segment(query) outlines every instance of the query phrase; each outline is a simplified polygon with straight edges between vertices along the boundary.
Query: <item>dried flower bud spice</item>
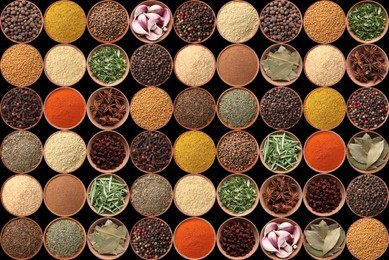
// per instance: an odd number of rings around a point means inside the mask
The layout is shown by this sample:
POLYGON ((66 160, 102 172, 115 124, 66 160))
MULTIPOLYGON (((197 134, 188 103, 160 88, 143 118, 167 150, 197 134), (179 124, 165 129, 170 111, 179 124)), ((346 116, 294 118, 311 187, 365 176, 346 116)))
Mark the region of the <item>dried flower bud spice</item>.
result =
POLYGON ((339 205, 342 199, 341 192, 336 179, 329 176, 326 177, 322 177, 312 181, 308 184, 307 189, 306 199, 308 203, 312 210, 318 213, 330 213, 336 209, 339 205))
POLYGON ((122 5, 115 1, 105 1, 96 4, 90 11, 88 15, 88 19, 87 24, 91 35, 101 41, 112 42, 117 40, 124 36, 124 34, 127 30, 129 25, 129 18, 127 13, 125 9, 122 5))
POLYGON ((211 36, 214 30, 216 18, 214 13, 211 7, 207 4, 201 1, 187 1, 180 6, 175 12, 174 17, 174 27, 177 34, 181 39, 187 42, 200 42, 204 41, 211 36))
POLYGON ((170 228, 166 222, 158 218, 144 218, 135 224, 131 232, 130 237, 131 244, 134 251, 137 255, 145 259, 159 259, 166 255, 171 248, 172 238, 172 232, 170 228))
POLYGON ((362 88, 355 91, 350 97, 347 104, 347 110, 348 116, 351 122, 357 127, 364 130, 371 130, 379 128, 385 121, 388 116, 388 101, 384 93, 379 90, 375 88, 362 88))
POLYGON ((239 218, 231 221, 225 225, 221 231, 221 234, 219 239, 219 243, 221 247, 226 253, 228 255, 234 257, 242 257, 250 253, 256 243, 256 239, 254 233, 254 227, 247 220, 243 218, 239 218))
POLYGON ((165 48, 160 45, 154 44, 146 44, 136 49, 131 58, 130 63, 130 68, 132 76, 141 84, 145 86, 158 86, 166 82, 169 78, 172 72, 173 68, 172 59, 169 52, 165 48))
POLYGON ((27 218, 14 218, 4 225, 1 236, 1 245, 5 252, 10 256, 16 259, 26 259, 30 258, 36 254, 40 249, 42 245, 42 231, 39 225, 31 219, 27 218))
POLYGON ((168 137, 164 134, 158 131, 144 131, 136 136, 133 141, 131 145, 131 149, 130 154, 132 161, 136 167, 142 171, 154 173, 159 172, 166 168, 169 164, 172 158, 172 145, 168 137))
POLYGON ((388 200, 388 191, 387 187, 385 183, 380 177, 373 175, 361 175, 353 180, 349 185, 347 189, 347 202, 351 210, 356 214, 363 217, 373 217, 381 213, 385 208, 387 204, 388 200))
POLYGON ((38 7, 30 1, 22 0, 12 2, 5 7, 1 15, 1 25, 4 32, 11 39, 16 42, 30 42, 38 37, 43 27, 43 23, 42 14, 38 7))

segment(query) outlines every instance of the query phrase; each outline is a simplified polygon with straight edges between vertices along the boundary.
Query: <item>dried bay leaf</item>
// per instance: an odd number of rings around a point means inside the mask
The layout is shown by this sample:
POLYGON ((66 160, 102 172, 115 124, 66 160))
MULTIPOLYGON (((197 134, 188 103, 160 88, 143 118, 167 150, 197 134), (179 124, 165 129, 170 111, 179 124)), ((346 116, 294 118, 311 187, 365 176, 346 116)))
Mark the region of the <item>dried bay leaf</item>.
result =
POLYGON ((116 255, 116 248, 118 247, 120 240, 120 238, 115 237, 111 237, 109 238, 104 240, 104 242, 100 244, 99 245, 97 248, 95 248, 98 253, 101 254, 112 254, 116 255))
POLYGON ((304 233, 305 236, 307 241, 311 246, 312 247, 317 250, 321 251, 323 250, 324 240, 319 234, 317 231, 310 230, 306 230, 304 233))
POLYGON ((327 232, 327 234, 324 240, 323 249, 323 251, 322 249, 324 255, 332 249, 336 244, 340 236, 340 227, 339 227, 335 229, 327 232))
MULTIPOLYGON (((328 252, 323 256, 326 257, 327 257, 331 256, 336 253, 342 249, 342 245, 345 239, 346 234, 344 230, 344 229, 341 228, 340 231, 340 235, 338 240, 335 246, 328 252)), ((339 226, 335 223, 333 225, 339 226)))
POLYGON ((264 69, 266 74, 273 80, 278 81, 290 81, 297 78, 297 72, 300 58, 298 52, 292 52, 287 49, 281 45, 276 52, 268 52, 266 59, 260 62, 264 69))
POLYGON ((351 142, 348 146, 350 153, 353 158, 360 163, 365 164, 366 164, 367 158, 367 154, 363 148, 362 144, 352 143, 351 142))
POLYGON ((126 229, 124 225, 119 226, 111 221, 112 220, 107 220, 104 225, 100 226, 96 226, 93 233, 88 234, 88 238, 91 243, 93 247, 99 254, 106 255, 115 255, 119 254, 124 251, 124 245, 126 238, 127 234, 126 229))
POLYGON ((317 250, 312 247, 309 243, 304 243, 304 245, 308 251, 312 254, 317 257, 321 257, 319 258, 323 257, 323 252, 321 250, 317 250))
POLYGON ((384 145, 384 140, 381 141, 372 145, 367 155, 366 163, 366 167, 365 168, 367 169, 380 158, 382 151, 383 153, 384 145))

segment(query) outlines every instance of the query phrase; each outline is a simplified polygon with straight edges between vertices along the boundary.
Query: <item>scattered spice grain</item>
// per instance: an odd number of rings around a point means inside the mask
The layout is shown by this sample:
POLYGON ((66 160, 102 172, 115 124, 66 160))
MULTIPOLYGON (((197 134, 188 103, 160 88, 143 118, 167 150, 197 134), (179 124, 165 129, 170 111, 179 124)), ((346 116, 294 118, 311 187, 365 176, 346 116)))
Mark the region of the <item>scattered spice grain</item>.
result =
POLYGON ((43 69, 43 61, 41 56, 38 50, 34 47, 28 44, 15 44, 8 48, 3 54, 1 58, 0 66, 1 72, 6 81, 11 84, 18 87, 25 87, 30 85, 37 81, 41 74, 43 69))
POLYGON ((142 128, 149 130, 153 130, 161 128, 167 124, 170 119, 173 112, 173 106, 172 101, 168 93, 162 89, 157 87, 147 87, 138 91, 133 97, 130 104, 130 113, 132 118, 137 125, 142 128))
POLYGON ((36 168, 40 163, 43 155, 43 151, 42 144, 39 138, 34 134, 28 131, 14 131, 5 137, 2 143, 1 148, 1 159, 5 166, 10 170, 16 173, 25 173, 30 172, 36 168))
POLYGON ((388 246, 388 233, 387 229, 383 223, 373 218, 363 218, 354 222, 350 227, 347 232, 346 239, 346 244, 348 249, 353 256, 358 259, 365 260, 372 260, 380 258, 385 252, 388 246))
POLYGON ((230 1, 223 5, 219 12, 217 16, 217 27, 218 31, 223 38, 230 42, 237 43, 242 43, 247 41, 251 39, 256 33, 258 29, 259 25, 259 16, 254 6, 249 3, 245 1, 230 1))
POLYGON ((44 17, 44 26, 45 30, 49 37, 55 41, 63 43, 68 43, 78 40, 84 32, 86 25, 86 17, 84 12, 81 6, 76 3, 72 1, 56 1, 49 6, 46 11, 44 17))
POLYGON ((177 78, 184 84, 188 86, 196 87, 204 85, 210 81, 213 76, 215 72, 215 58, 212 52, 206 47, 202 45, 198 44, 190 44, 182 48, 176 55, 174 61, 174 71, 177 78))
POLYGON ((175 161, 178 166, 184 171, 190 173, 200 173, 206 171, 213 164, 215 157, 216 152, 215 145, 211 137, 205 133, 200 131, 187 131, 179 136, 176 141, 174 145, 173 152, 175 161))
POLYGON ((326 44, 321 44, 314 47, 306 54, 304 66, 304 71, 308 79, 317 86, 326 87, 332 86, 339 82, 343 76, 345 72, 345 58, 342 52, 336 47, 332 45, 326 44))
POLYGON ((320 43, 330 43, 335 41, 340 38, 343 33, 345 29, 345 14, 342 8, 336 3, 332 1, 317 1, 310 6, 306 11, 304 15, 304 29, 308 36, 314 41, 320 43))
POLYGON ((335 89, 326 87, 317 88, 310 92, 307 96, 304 102, 304 115, 309 124, 314 127, 318 129, 332 129, 340 125, 344 118, 346 113, 346 103, 342 95, 335 89))
POLYGON ((174 201, 178 209, 183 213, 190 216, 198 216, 202 215, 206 213, 213 207, 215 200, 216 193, 215 188, 210 180, 204 176, 200 174, 190 174, 181 178, 176 184, 174 190, 174 201))
POLYGON ((23 174, 18 174, 12 176, 6 180, 2 187, 1 196, 1 201, 4 207, 7 211, 13 215, 18 216, 27 216, 32 214, 38 210, 41 205, 43 197, 43 193, 42 188, 39 182, 33 177, 29 175, 23 174))

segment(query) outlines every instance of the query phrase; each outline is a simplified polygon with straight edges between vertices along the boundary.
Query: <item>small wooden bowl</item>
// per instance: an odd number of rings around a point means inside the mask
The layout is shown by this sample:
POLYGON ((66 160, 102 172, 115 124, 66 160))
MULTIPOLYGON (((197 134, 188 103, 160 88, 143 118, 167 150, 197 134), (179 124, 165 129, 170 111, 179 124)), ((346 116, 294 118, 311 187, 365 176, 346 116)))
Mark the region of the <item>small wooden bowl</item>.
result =
POLYGON ((87 157, 90 164, 94 169, 102 173, 114 173, 122 169, 127 163, 129 159, 129 146, 124 136, 119 133, 115 131, 111 131, 107 130, 105 131, 101 131, 97 133, 92 137, 88 143, 87 148, 87 157), (92 160, 92 158, 90 154, 92 150, 92 145, 95 140, 100 137, 105 136, 103 135, 115 136, 120 138, 120 140, 124 146, 124 149, 126 154, 122 162, 119 166, 114 169, 106 170, 99 168, 92 160))
POLYGON ((305 142, 303 149, 303 154, 304 160, 309 167, 310 168, 314 171, 320 173, 330 173, 335 171, 340 168, 344 161, 346 157, 346 146, 344 142, 344 141, 340 135, 333 131, 325 130, 320 130, 310 135, 305 142), (340 164, 335 168, 327 171, 323 171, 316 169, 310 165, 310 164, 306 158, 305 154, 306 146, 311 137, 321 132, 331 132, 331 133, 336 135, 342 142, 344 147, 344 155, 342 160, 340 164))
MULTIPOLYGON (((179 179, 175 185, 173 193, 174 194, 174 199, 173 200, 176 207, 181 213, 187 216, 192 217, 198 217, 204 215, 210 211, 213 207, 215 203, 216 197, 216 193, 217 193, 213 184, 211 180, 205 176, 201 174, 194 174, 196 175, 191 174, 187 174, 179 179), (195 176, 203 178, 206 181, 210 184, 212 185, 215 195, 212 203, 208 209, 204 212, 202 214, 198 214, 194 215, 195 214, 190 214, 181 209, 181 208, 177 201, 176 200, 176 196, 175 196, 177 193, 176 194, 177 187, 181 181, 187 177, 192 177, 190 176, 195 176)), ((195 199, 197 198, 192 198, 195 199)))
POLYGON ((288 260, 294 258, 298 253, 302 247, 303 245, 303 235, 304 235, 299 225, 294 221, 290 219, 286 218, 275 218, 270 221, 265 225, 264 226, 260 233, 260 245, 262 250, 265 255, 271 259, 275 260, 284 259, 288 260), (265 227, 272 222, 276 222, 274 223, 280 224, 284 222, 288 222, 293 225, 298 227, 298 228, 300 232, 300 238, 298 242, 296 243, 297 247, 292 253, 291 255, 290 255, 286 258, 280 258, 275 255, 268 252, 263 248, 262 243, 264 236, 265 227))
POLYGON ((260 108, 259 102, 257 96, 250 90, 246 88, 242 87, 233 87, 224 91, 218 98, 216 106, 217 116, 222 124, 228 128, 234 130, 242 130, 247 128, 251 126, 255 123, 257 119, 259 114, 260 108), (251 122, 245 126, 239 127, 234 127, 229 125, 225 122, 223 120, 219 112, 219 105, 223 96, 228 92, 234 90, 239 90, 237 89, 243 90, 249 93, 254 99, 256 104, 257 110, 255 115, 251 122))
POLYGON ((45 99, 43 106, 44 110, 44 116, 47 122, 53 127, 60 130, 69 130, 75 128, 80 125, 83 121, 85 117, 86 111, 86 104, 85 100, 83 96, 77 89, 69 87, 59 87, 50 92, 45 99), (78 123, 73 126, 67 128, 61 127, 58 126, 52 123, 47 116, 46 111, 46 105, 49 98, 49 97, 57 91, 61 90, 63 89, 67 89, 71 90, 75 92, 82 98, 84 107, 83 111, 83 115, 81 119, 78 123))
POLYGON ((69 217, 76 214, 82 209, 85 204, 86 198, 86 191, 83 182, 73 174, 58 174, 51 178, 46 184, 44 188, 43 195, 44 202, 47 209, 52 213, 57 216, 62 217, 69 217), (48 204, 47 199, 47 191, 48 187, 51 183, 53 181, 59 177, 63 177, 72 178, 79 182, 82 185, 83 189, 83 201, 79 208, 75 211, 70 214, 60 214, 52 209, 48 204))
POLYGON ((256 252, 258 248, 260 243, 258 230, 253 222, 245 218, 239 217, 232 217, 234 218, 230 218, 222 223, 217 232, 217 246, 220 251, 223 255, 225 257, 229 259, 236 260, 241 260, 246 259, 250 257, 256 252), (231 223, 235 223, 233 222, 238 222, 246 224, 247 222, 250 226, 252 231, 253 231, 255 239, 255 243, 253 247, 250 252, 243 256, 237 257, 230 256, 225 250, 223 250, 220 240, 221 240, 222 232, 225 227, 231 223))
MULTIPOLYGON (((271 41, 277 43, 286 43, 291 41, 298 37, 302 29, 303 25, 303 19, 302 14, 300 10, 293 2, 286 0, 285 2, 289 3, 290 4, 297 9, 300 19, 301 23, 297 33, 295 37, 290 38, 289 40, 283 41, 279 41, 275 40, 268 36, 268 34, 264 32, 264 29, 261 22, 260 23, 259 22, 261 31, 266 38, 271 41)), ((270 1, 266 6, 265 5, 261 12, 260 16, 261 18, 264 11, 270 4, 271 3, 275 2, 274 1, 270 1)), ((269 83, 271 83, 270 81, 269 83)), ((266 77, 265 78, 266 80, 266 77)))
MULTIPOLYGON (((303 62, 301 57, 298 51, 292 46, 288 44, 273 44, 264 51, 260 59, 261 62, 265 60, 270 52, 275 52, 281 46, 285 47, 288 50, 292 52, 297 52, 297 53, 299 57, 299 63, 297 73, 297 77, 294 79, 290 81, 276 81, 271 79, 266 73, 261 63, 260 66, 260 70, 262 75, 268 83, 278 87, 284 87, 293 84, 300 76, 303 70, 303 62)), ((262 25, 261 28, 262 30, 262 25)))
MULTIPOLYGON (((5 29, 4 28, 3 23, 0 23, 1 25, 1 29, 5 37, 9 40, 15 43, 27 43, 31 42, 37 38, 38 38, 42 31, 44 22, 42 21, 44 21, 42 13, 38 6, 36 5, 32 2, 27 0, 26 2, 31 4, 33 6, 39 11, 39 15, 42 22, 42 24, 37 35, 33 38, 27 41, 21 41, 15 40, 10 37, 5 33, 5 29)), ((1 14, 1 17, 4 17, 4 11, 9 7, 12 2, 10 2, 3 10, 1 14)), ((20 2, 22 1, 20 0, 16 0, 20 2)))
MULTIPOLYGON (((43 233, 41 228, 37 222, 30 218, 21 217, 17 217, 10 220, 5 224, 1 230, 1 236, 3 239, 6 226, 7 226, 14 221, 23 219, 31 222, 37 226, 38 227, 41 239, 40 244, 37 251, 35 252, 31 255, 26 258, 22 258, 25 259, 30 259, 37 255, 41 248, 42 248, 43 242, 43 233)), ((16 257, 15 257, 9 254, 6 250, 3 245, 3 243, 1 243, 1 247, 6 255, 10 258, 17 260, 21 259, 16 257)), ((26 246, 28 246, 27 244, 26 246)))
POLYGON ((173 241, 173 233, 168 223, 163 220, 159 218, 153 217, 146 217, 135 223, 135 224, 132 228, 130 233, 129 240, 131 247, 134 253, 140 258, 144 260, 146 260, 151 259, 149 258, 145 258, 139 255, 136 251, 133 245, 133 243, 131 243, 131 239, 130 237, 134 232, 135 226, 141 221, 147 219, 157 219, 159 220, 167 226, 170 232, 171 236, 170 246, 169 247, 167 251, 162 255, 157 258, 152 258, 153 259, 155 260, 164 258, 170 251, 172 247, 173 241))
POLYGON ((103 1, 98 2, 92 6, 87 15, 87 29, 90 35, 96 40, 102 43, 113 43, 118 41, 124 37, 128 31, 130 23, 129 16, 127 11, 125 7, 118 2, 116 1, 107 0, 103 0, 103 1), (120 36, 115 39, 108 41, 103 40, 99 38, 91 32, 89 20, 90 16, 96 7, 103 3, 108 3, 106 2, 111 2, 118 5, 125 13, 126 15, 126 21, 127 25, 124 31, 120 36))
MULTIPOLYGON (((308 255, 312 258, 318 260, 324 260, 322 259, 328 260, 332 260, 337 258, 343 251, 345 247, 346 241, 346 239, 344 239, 344 240, 340 247, 340 250, 333 255, 332 256, 324 257, 318 257, 310 253, 307 249, 305 245, 307 242, 305 235, 303 235, 303 242, 304 248, 308 255)), ((321 217, 312 221, 308 224, 304 230, 304 232, 308 230, 312 230, 310 228, 310 226, 314 224, 318 224, 323 220, 329 225, 333 224, 337 224, 341 229, 343 229, 340 224, 336 221, 330 218, 322 217, 321 217)))
POLYGON ((125 253, 129 246, 130 242, 130 236, 128 231, 125 225, 118 219, 111 217, 103 217, 98 219, 94 222, 93 223, 88 230, 87 235, 89 235, 93 233, 96 226, 102 226, 107 220, 111 220, 111 221, 119 226, 124 226, 126 231, 126 238, 124 244, 124 249, 125 251, 117 255, 104 255, 100 254, 93 248, 92 244, 88 238, 86 240, 89 249, 95 257, 96 257, 103 260, 112 260, 117 259, 123 255, 125 253))
POLYGON ((120 46, 113 44, 109 43, 105 43, 97 46, 89 53, 87 60, 87 69, 88 73, 93 81, 100 85, 104 87, 110 87, 115 86, 123 82, 127 76, 129 72, 130 62, 129 64, 129 59, 126 52, 120 46), (97 50, 103 47, 107 47, 107 46, 115 48, 120 51, 123 55, 126 62, 126 69, 122 77, 116 81, 111 83, 104 83, 96 78, 91 71, 89 63, 92 56, 97 50))
POLYGON ((22 173, 22 174, 29 173, 36 169, 40 164, 43 158, 43 146, 38 136, 31 132, 30 133, 36 137, 39 142, 41 151, 41 155, 38 163, 31 169, 27 171, 23 172, 19 172, 15 171, 9 167, 9 166, 3 159, 2 155, 4 142, 7 138, 13 134, 14 134, 19 131, 23 131, 28 132, 24 130, 17 130, 8 134, 3 140, 0 147, 0 154, 1 160, 6 168, 13 173, 19 174, 22 173))
POLYGON ((72 221, 77 224, 80 228, 83 234, 84 240, 83 238, 83 243, 79 251, 74 255, 70 257, 66 258, 67 259, 74 259, 80 255, 84 249, 85 248, 86 240, 86 233, 84 228, 81 223, 74 219, 69 217, 61 217, 55 219, 49 223, 44 231, 43 240, 45 249, 51 256, 52 257, 60 260, 65 258, 56 255, 51 252, 48 247, 46 241, 46 235, 48 230, 51 225, 57 221, 62 220, 68 220, 72 221))
POLYGON ((173 23, 173 27, 176 34, 179 38, 185 42, 190 43, 201 43, 209 39, 213 34, 215 30, 217 22, 217 19, 215 14, 211 6, 210 6, 206 3, 199 0, 188 0, 179 5, 171 18, 171 20, 175 21, 174 20, 177 15, 178 10, 185 4, 186 4, 189 2, 196 2, 201 3, 206 6, 207 6, 208 9, 212 11, 213 15, 215 21, 213 25, 213 29, 209 36, 200 41, 189 41, 182 38, 179 34, 176 28, 175 23, 173 23))
POLYGON ((87 65, 85 57, 82 51, 74 45, 70 44, 62 43, 64 44, 58 44, 52 47, 46 54, 44 58, 44 72, 47 78, 51 83, 60 87, 67 87, 72 86, 78 83, 84 77, 87 65), (72 48, 78 52, 84 57, 84 61, 85 65, 83 70, 82 75, 77 81, 72 84, 68 85, 59 84, 55 82, 52 80, 47 72, 46 65, 47 58, 50 52, 54 49, 61 46, 67 46, 72 48))
POLYGON ((250 176, 243 174, 238 173, 234 173, 227 176, 220 182, 217 188, 216 195, 217 201, 221 209, 226 213, 234 217, 242 217, 247 215, 254 211, 257 206, 259 201, 260 193, 257 184, 250 176), (256 198, 254 203, 251 208, 242 213, 237 214, 231 211, 224 206, 220 198, 219 191, 224 183, 226 181, 234 177, 239 177, 244 178, 251 182, 253 185, 255 189, 256 194, 256 198))
POLYGON ((198 87, 197 90, 200 90, 207 94, 213 101, 214 105, 214 109, 213 114, 211 118, 208 123, 207 123, 203 126, 199 128, 190 128, 182 124, 176 115, 176 109, 177 103, 181 95, 188 91, 190 91, 193 89, 191 88, 187 88, 180 92, 176 97, 174 101, 174 108, 173 114, 176 121, 179 125, 186 129, 195 131, 196 130, 200 130, 207 127, 213 120, 215 116, 216 112, 216 102, 214 98, 210 93, 210 92, 202 88, 198 87))
POLYGON ((388 14, 385 8, 379 3, 374 1, 368 0, 363 0, 353 5, 348 12, 346 18, 346 26, 349 33, 353 39, 361 43, 373 43, 378 41, 383 38, 386 33, 388 30, 389 25, 388 18, 389 20, 388 14), (381 35, 369 41, 363 40, 359 38, 352 32, 349 21, 349 16, 354 9, 358 6, 366 3, 370 3, 380 7, 384 14, 386 19, 386 24, 384 30, 381 35))
POLYGON ((256 53, 252 48, 246 45, 242 44, 232 44, 226 47, 219 53, 216 64, 216 69, 219 76, 222 81, 226 84, 232 87, 242 87, 248 85, 254 81, 258 74, 260 66, 260 62, 256 53), (256 59, 256 71, 252 78, 246 82, 242 84, 234 84, 225 80, 221 74, 220 69, 221 58, 229 48, 233 48, 237 47, 240 46, 244 47, 248 49, 255 55, 256 59))
POLYGON ((129 102, 126 95, 123 92, 116 88, 112 87, 101 87, 93 92, 89 97, 86 106, 86 112, 89 119, 93 125, 103 130, 113 130, 123 125, 128 118, 130 110, 129 107, 129 102), (109 89, 107 90, 112 89, 119 92, 122 96, 124 101, 124 105, 126 110, 124 115, 122 119, 119 122, 112 126, 103 126, 97 122, 93 115, 91 108, 93 105, 95 100, 99 95, 101 93, 105 90, 109 89))
POLYGON ((385 138, 379 134, 375 132, 371 131, 361 131, 352 136, 352 137, 349 141, 347 147, 347 158, 350 165, 354 170, 363 174, 374 174, 380 171, 384 168, 387 163, 389 159, 389 151, 388 153, 385 157, 384 160, 385 162, 381 165, 375 169, 371 170, 363 170, 358 168, 353 165, 350 161, 351 156, 349 148, 348 149, 349 144, 354 143, 356 142, 352 141, 357 137, 361 137, 366 133, 368 133, 372 138, 377 137, 381 137, 386 142, 385 138))
POLYGON ((97 214, 103 217, 111 217, 115 216, 124 211, 128 204, 129 203, 130 195, 129 189, 127 183, 119 176, 115 174, 110 173, 112 174, 104 173, 106 174, 102 174, 94 178, 90 183, 87 189, 87 202, 90 208, 97 214), (106 177, 110 177, 111 176, 118 180, 122 183, 126 185, 126 187, 127 191, 128 191, 124 201, 124 203, 121 209, 118 211, 112 214, 108 213, 98 213, 97 211, 92 204, 90 198, 90 194, 92 185, 94 182, 96 180, 100 178, 106 177))
POLYGON ((174 231, 173 240, 174 247, 177 253, 182 257, 189 260, 198 260, 203 259, 207 257, 211 254, 215 247, 216 243, 216 233, 211 223, 206 220, 206 219, 198 217, 189 217, 180 222, 176 227, 174 231), (176 233, 181 224, 182 224, 187 221, 191 220, 192 219, 198 219, 206 223, 210 226, 213 231, 214 235, 214 243, 212 249, 205 255, 199 258, 194 258, 188 257, 181 253, 178 249, 176 245, 176 238, 175 240, 176 233))
POLYGON ((265 180, 263 184, 262 184, 259 192, 259 196, 260 202, 262 207, 268 214, 277 218, 284 218, 289 216, 295 213, 299 208, 303 199, 302 191, 300 186, 298 182, 293 178, 287 175, 281 174, 277 174, 271 176, 265 180), (299 198, 296 204, 289 212, 285 213, 275 213, 274 211, 270 210, 268 205, 267 205, 263 195, 266 191, 270 183, 274 181, 277 177, 286 177, 291 179, 296 184, 298 195, 299 193, 299 198))
POLYGON ((362 82, 356 79, 355 75, 355 71, 354 71, 351 59, 353 54, 358 51, 359 52, 366 46, 377 48, 377 51, 381 52, 384 59, 383 63, 387 65, 387 67, 389 62, 388 57, 383 49, 376 45, 372 44, 360 44, 352 49, 348 55, 347 58, 346 62, 347 62, 346 66, 347 66, 346 70, 348 75, 353 82, 358 85, 362 87, 371 87, 376 85, 382 82, 386 77, 388 73, 388 69, 386 69, 386 71, 383 76, 383 80, 379 79, 375 82, 374 81, 362 82))
POLYGON ((311 213, 317 216, 322 217, 328 217, 333 215, 340 211, 344 204, 346 200, 346 195, 345 188, 343 184, 340 179, 335 176, 331 174, 323 173, 319 173, 309 179, 304 186, 303 191, 303 200, 306 207, 311 213), (340 191, 342 197, 340 202, 338 206, 332 211, 327 213, 320 213, 314 210, 309 204, 307 198, 308 188, 311 183, 321 178, 328 179, 332 179, 336 180, 336 184, 340 191))
POLYGON ((260 159, 265 168, 273 173, 278 174, 285 174, 290 172, 297 168, 301 161, 303 156, 303 151, 302 145, 299 139, 295 135, 288 131, 282 130, 277 130, 279 131, 275 131, 266 136, 262 142, 259 149, 260 159), (288 170, 285 171, 281 170, 272 170, 267 164, 264 159, 262 151, 264 147, 266 141, 268 137, 269 137, 276 134, 282 134, 285 133, 287 134, 294 139, 299 142, 299 145, 301 149, 298 155, 297 161, 293 167, 288 170))
POLYGON ((165 4, 159 1, 149 0, 142 2, 135 7, 132 12, 129 19, 130 23, 131 24, 134 19, 135 10, 140 6, 143 5, 151 6, 156 4, 159 5, 164 8, 167 8, 170 14, 170 20, 166 27, 167 29, 163 35, 158 39, 154 41, 151 41, 144 37, 139 35, 133 30, 132 26, 130 26, 132 32, 135 37, 136 38, 141 41, 145 43, 155 43, 159 42, 163 40, 168 36, 171 31, 173 24, 174 19, 172 14, 168 6, 165 4))

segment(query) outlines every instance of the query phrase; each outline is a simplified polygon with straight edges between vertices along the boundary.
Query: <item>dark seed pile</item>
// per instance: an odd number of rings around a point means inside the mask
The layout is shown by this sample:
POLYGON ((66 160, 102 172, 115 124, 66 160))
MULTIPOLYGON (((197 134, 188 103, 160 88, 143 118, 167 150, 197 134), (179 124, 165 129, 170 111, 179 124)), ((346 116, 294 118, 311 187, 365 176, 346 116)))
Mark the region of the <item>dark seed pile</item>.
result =
POLYGON ((130 69, 133 76, 139 83, 145 86, 157 86, 162 84, 167 81, 171 74, 172 70, 172 61, 171 57, 169 53, 166 49, 159 45, 153 44, 147 44, 142 46, 136 50, 131 58, 131 62, 130 69))
POLYGON ((381 126, 385 120, 388 114, 388 102, 385 95, 382 92, 375 88, 361 88, 353 93, 350 98, 347 106, 348 114, 350 119, 356 126, 361 128, 367 130, 375 129, 381 126))
POLYGON ((29 88, 23 87, 25 88, 16 87, 7 92, 4 96, 1 105, 1 113, 4 120, 6 124, 13 128, 22 129, 27 129, 35 125, 40 119, 43 112, 43 105, 41 100, 39 96, 36 92, 29 88))
POLYGON ((233 221, 224 227, 221 233, 220 239, 220 243, 222 248, 229 256, 236 257, 241 257, 246 255, 252 250, 254 246, 256 241, 253 230, 251 226, 248 222, 237 221, 233 221))
POLYGON ((2 13, 1 18, 1 23, 5 33, 8 37, 18 42, 26 42, 34 40, 39 34, 43 24, 41 13, 38 7, 29 1, 22 0, 20 1, 13 1, 6 7, 2 13))
POLYGON ((123 142, 119 136, 107 134, 103 134, 103 135, 99 137, 94 140, 91 146, 90 155, 92 161, 99 169, 106 170, 112 170, 120 166, 124 159, 126 154, 123 142))
POLYGON ((204 89, 198 88, 189 88, 178 95, 175 101, 174 108, 174 115, 177 121, 184 127, 190 129, 200 129, 206 126, 210 123, 213 118, 215 114, 215 101, 211 95, 207 93, 204 89))
POLYGON ((211 35, 214 29, 215 23, 216 18, 210 6, 203 2, 199 1, 187 1, 178 8, 175 13, 174 20, 174 26, 177 33, 179 37, 188 42, 202 42, 211 35))
POLYGON ((283 42, 291 40, 297 36, 299 32, 302 22, 301 16, 298 9, 294 4, 289 1, 283 0, 275 0, 270 3, 262 12, 260 18, 261 24, 264 32, 267 36, 275 41, 279 42, 283 42))
POLYGON ((332 178, 320 178, 314 181, 309 184, 306 197, 308 204, 315 212, 322 213, 329 213, 336 209, 342 200, 342 196, 336 180, 332 178))
POLYGON ((352 211, 361 216, 366 217, 371 217, 375 216, 379 214, 385 209, 388 198, 388 193, 386 188, 385 183, 380 177, 372 175, 361 175, 355 179, 351 182, 347 189, 347 201, 349 206, 352 211))
POLYGON ((103 2, 95 6, 90 12, 88 20, 88 26, 90 31, 92 35, 99 39, 103 41, 113 41, 117 39, 123 35, 128 27, 129 23, 125 9, 121 5, 116 2, 112 1, 106 1, 108 2, 103 2))
POLYGON ((234 131, 236 132, 231 132, 223 137, 220 141, 218 145, 217 155, 220 163, 230 171, 234 172, 247 170, 250 167, 256 162, 258 155, 258 149, 257 144, 255 138, 246 132, 242 131, 234 131))
POLYGON ((160 171, 167 167, 171 160, 172 154, 172 146, 170 141, 167 136, 160 132, 156 131, 144 131, 135 137, 132 144, 130 154, 132 160, 136 167, 145 172, 155 173, 160 171))
POLYGON ((302 113, 302 104, 301 100, 296 92, 289 88, 285 87, 275 87, 266 93, 263 97, 261 101, 260 108, 260 112, 263 119, 269 126, 275 129, 287 129, 292 127, 297 124, 301 117, 302 113))
POLYGON ((140 256, 146 259, 157 259, 162 256, 169 250, 172 238, 172 234, 167 224, 161 220, 157 218, 146 218, 141 220, 135 225, 131 234, 130 240, 135 252, 140 256))

